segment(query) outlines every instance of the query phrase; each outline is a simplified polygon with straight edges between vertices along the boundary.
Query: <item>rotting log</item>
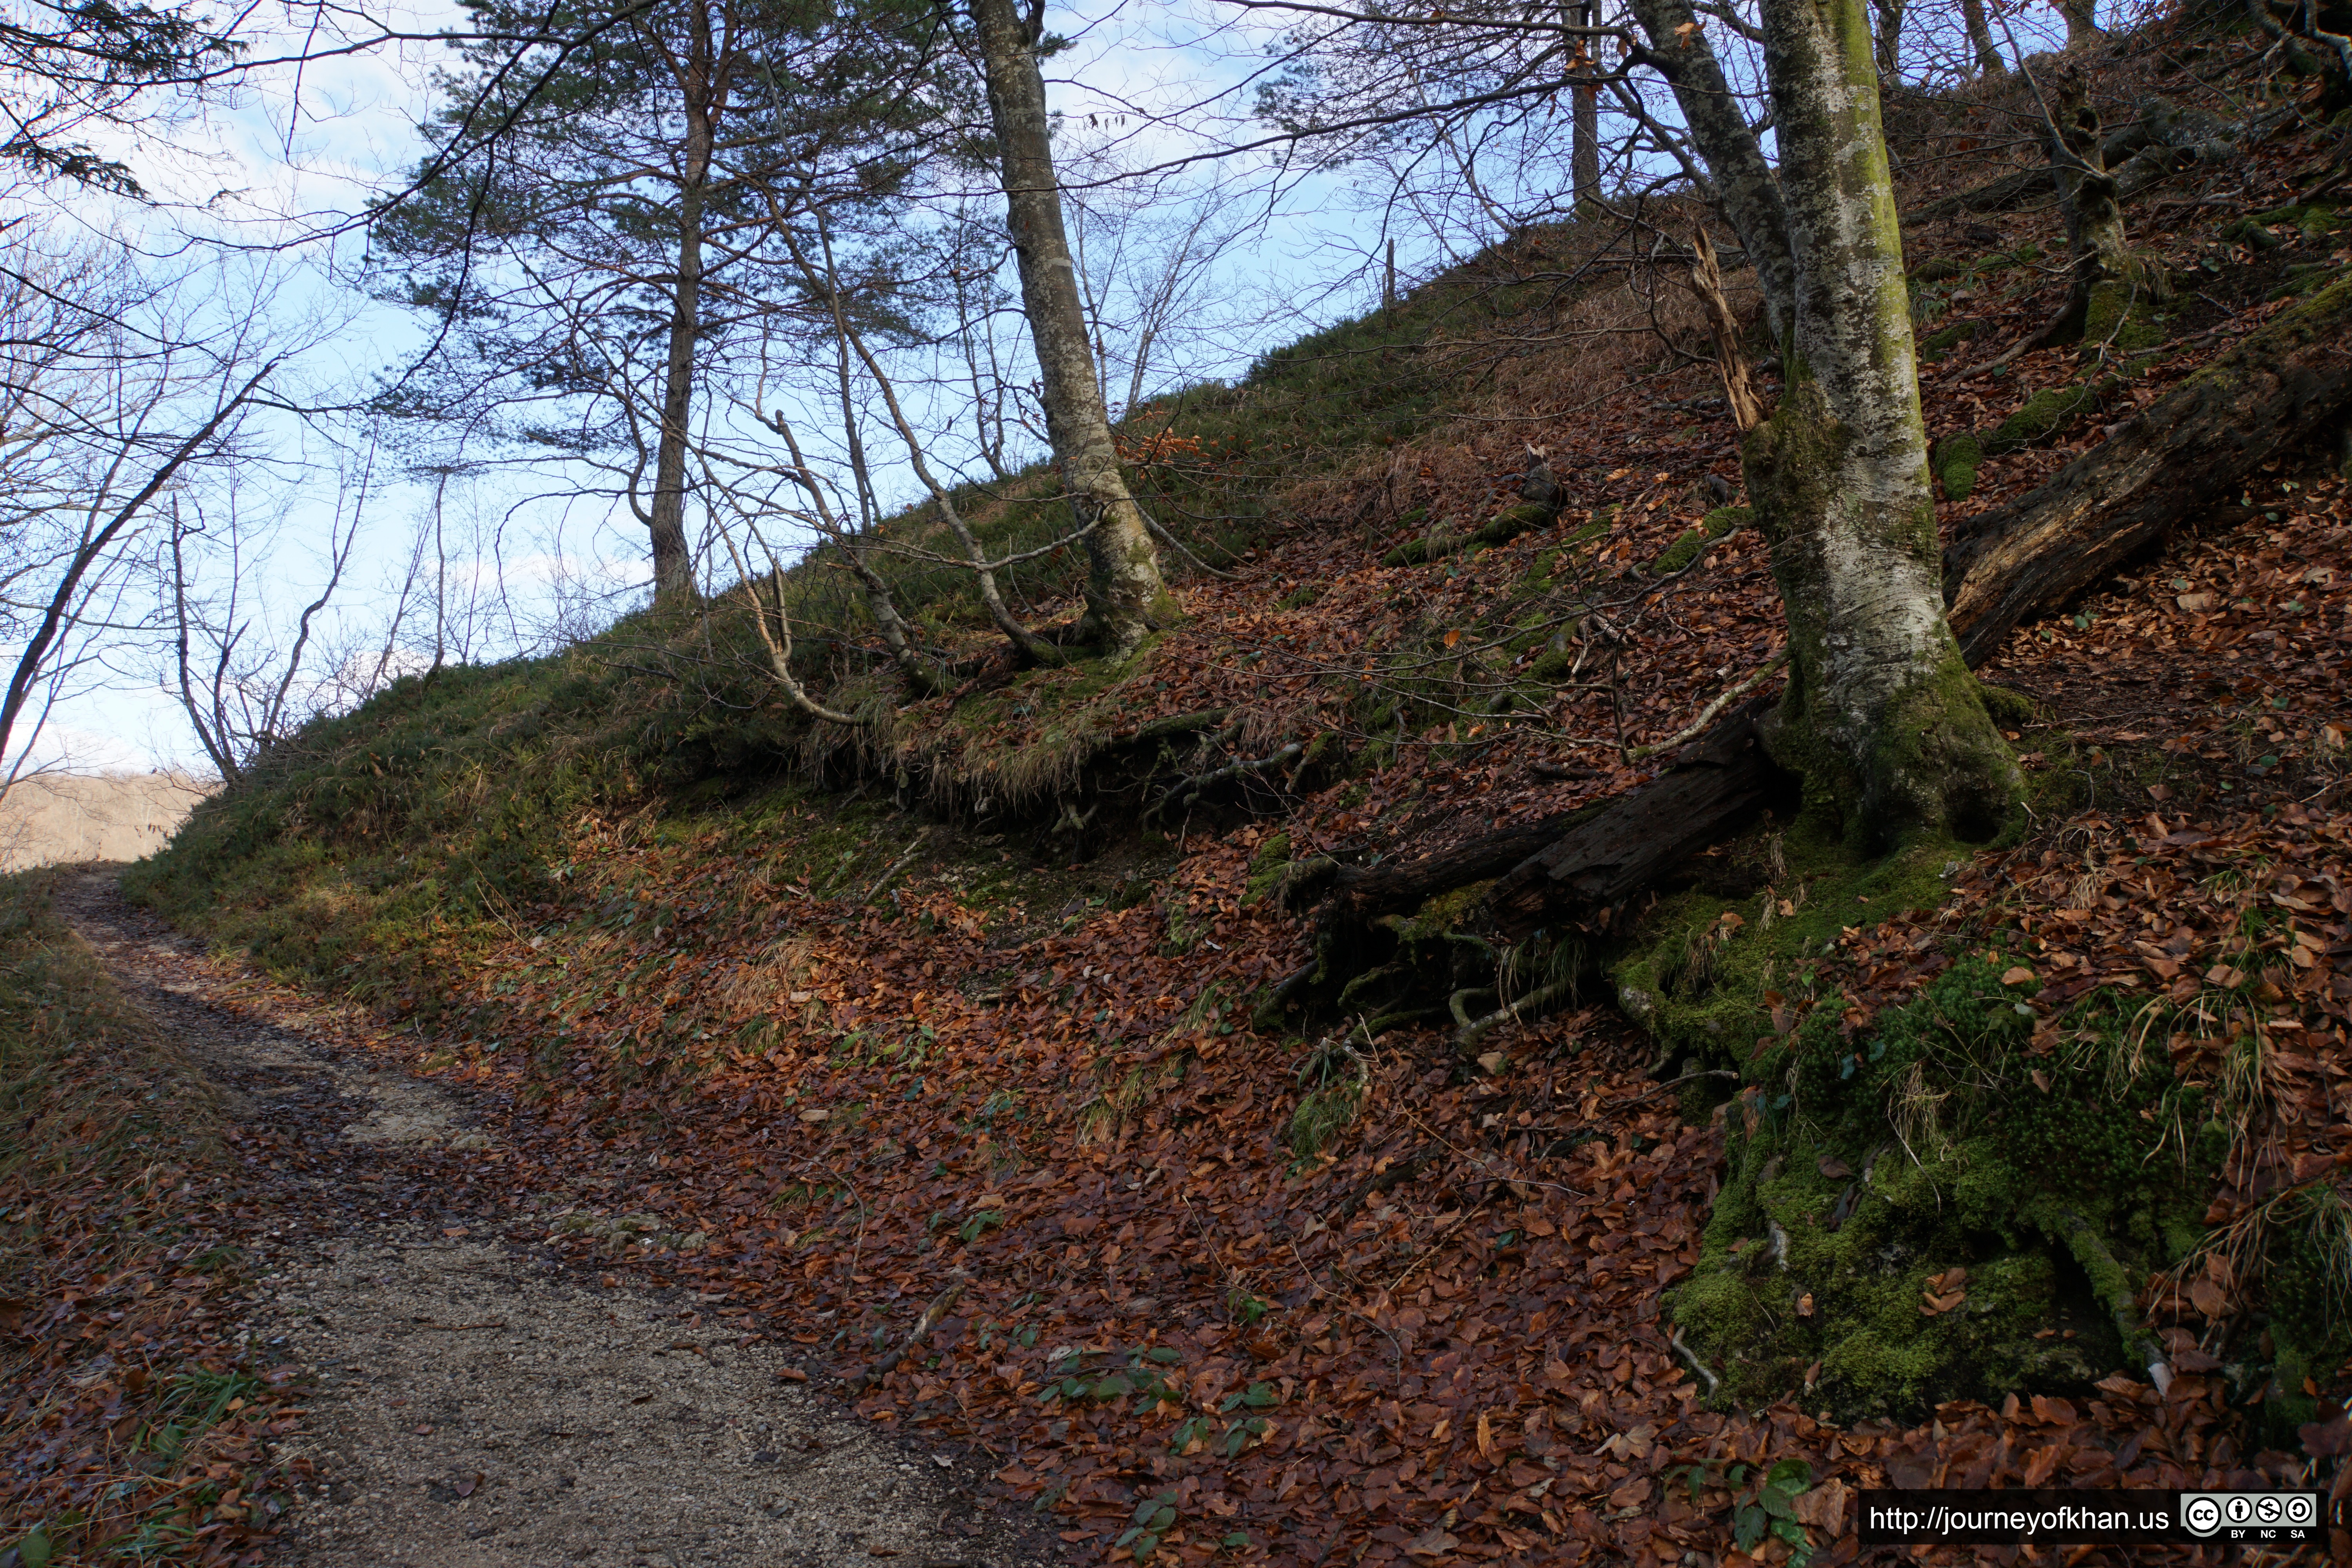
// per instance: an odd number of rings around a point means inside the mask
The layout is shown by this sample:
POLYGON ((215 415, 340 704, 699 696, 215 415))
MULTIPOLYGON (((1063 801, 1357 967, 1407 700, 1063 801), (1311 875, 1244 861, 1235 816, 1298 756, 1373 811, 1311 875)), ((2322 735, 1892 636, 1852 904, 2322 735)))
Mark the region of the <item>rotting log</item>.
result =
POLYGON ((1590 910, 1609 907, 1648 886, 1681 861, 1714 842, 1762 807, 1775 790, 1779 772, 1765 754, 1757 728, 1776 700, 1753 699, 1679 753, 1674 767, 1658 780, 1619 798, 1503 875, 1488 894, 1488 907, 1501 929, 1517 938, 1538 927, 1554 909, 1590 910))
POLYGON ((2297 446, 2340 429, 2352 407, 2352 279, 2346 279, 2291 308, 2119 427, 2109 438, 2023 497, 1978 516, 1945 552, 1945 584, 1950 620, 1970 666, 1979 664, 2023 618, 2087 588, 2140 549, 2159 542, 2176 522, 2233 494, 2262 463, 2297 446))

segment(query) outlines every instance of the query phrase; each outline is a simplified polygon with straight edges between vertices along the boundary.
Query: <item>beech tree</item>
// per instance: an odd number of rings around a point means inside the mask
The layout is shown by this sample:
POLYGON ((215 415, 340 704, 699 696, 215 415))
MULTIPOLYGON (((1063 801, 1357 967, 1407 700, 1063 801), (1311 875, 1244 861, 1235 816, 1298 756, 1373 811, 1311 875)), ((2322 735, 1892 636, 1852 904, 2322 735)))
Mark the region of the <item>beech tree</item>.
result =
POLYGON ((1024 18, 1011 0, 971 0, 971 16, 983 69, 1024 308, 1039 367, 1041 400, 1055 460, 1087 542, 1089 567, 1079 640, 1099 642, 1111 655, 1124 655, 1174 612, 1145 520, 1120 468, 1087 328, 1085 310, 1062 208, 1039 56, 1043 8, 1024 18))
MULTIPOLYGON (((1779 158, 1767 169, 1753 131, 1733 112, 1692 114, 1689 128, 1771 301, 1787 380, 1777 410, 1743 438, 1742 461, 1758 522, 1768 541, 1790 631, 1788 690, 1764 731, 1776 760, 1804 777, 1810 799, 1843 811, 1850 837, 1875 846, 1912 830, 1982 832, 2007 814, 2021 783, 2014 760, 1988 713, 1944 615, 1940 558, 1896 210, 1880 118, 1874 38, 1868 0, 1761 0, 1760 36, 1779 158)), ((1720 73, 1680 0, 1637 0, 1636 10, 1687 111, 1703 105, 1720 73)))

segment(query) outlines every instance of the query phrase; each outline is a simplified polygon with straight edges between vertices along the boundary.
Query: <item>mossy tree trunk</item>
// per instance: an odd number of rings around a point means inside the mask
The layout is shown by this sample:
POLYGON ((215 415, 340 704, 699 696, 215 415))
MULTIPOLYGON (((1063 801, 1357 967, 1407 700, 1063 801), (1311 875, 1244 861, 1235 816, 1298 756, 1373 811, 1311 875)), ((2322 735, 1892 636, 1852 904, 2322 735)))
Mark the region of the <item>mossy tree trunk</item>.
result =
POLYGON ((2145 316, 2158 273, 2144 266, 2129 247, 2116 177, 2105 168, 2100 119, 2090 99, 2085 73, 2079 65, 2068 64, 2053 77, 2046 102, 2052 121, 2044 132, 2074 265, 2074 287, 2063 312, 2042 335, 2042 342, 2092 342, 2103 344, 2119 339, 2132 316, 2145 316))
POLYGON ((1937 532, 1897 221, 1882 130, 1868 0, 1767 0, 1760 12, 1780 156, 1779 175, 1796 266, 1790 383, 1775 415, 1743 442, 1743 464, 1789 617, 1792 659, 1788 693, 1766 731, 1777 759, 1805 777, 1810 799, 1838 806, 1855 842, 1874 847, 1913 831, 1979 831, 2005 816, 2021 786, 2015 763, 1987 712, 1944 618, 1937 532))
POLYGON ((2340 432, 2352 407, 2352 280, 2337 282, 2283 312, 2233 350, 2182 382, 2105 441, 2025 496, 1972 519, 1945 556, 1950 617, 1972 662, 1981 662, 2022 618, 2089 586, 2136 552, 2161 540, 2175 521, 2225 500, 2264 462, 2300 445, 2340 432))
POLYGON ((1133 648, 1160 618, 1173 614, 1146 522, 1120 469, 1091 348, 1058 192, 1044 83, 1037 58, 1038 37, 1011 0, 971 0, 971 10, 980 43, 1024 308, 1040 368, 1041 397, 1053 453, 1080 525, 1093 525, 1087 537, 1089 568, 1082 637, 1118 656, 1133 648))

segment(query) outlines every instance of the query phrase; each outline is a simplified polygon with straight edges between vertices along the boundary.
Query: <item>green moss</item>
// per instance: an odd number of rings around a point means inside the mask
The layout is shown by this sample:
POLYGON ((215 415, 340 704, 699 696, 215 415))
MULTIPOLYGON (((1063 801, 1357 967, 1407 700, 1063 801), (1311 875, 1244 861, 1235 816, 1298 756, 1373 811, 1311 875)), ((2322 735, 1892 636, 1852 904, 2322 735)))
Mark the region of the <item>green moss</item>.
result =
POLYGON ((1290 838, 1287 833, 1276 833, 1265 839, 1251 861, 1243 900, 1245 905, 1260 901, 1276 892, 1289 863, 1290 838))
POLYGON ((1964 433, 1945 439, 1935 447, 1931 464, 1948 500, 1957 502, 1966 500, 1972 493, 1978 472, 1986 454, 1976 435, 1964 433))
POLYGON ((1654 574, 1668 574, 1681 570, 1696 559, 1712 540, 1703 529, 1694 528, 1676 537, 1651 563, 1650 571, 1654 574))
POLYGON ((2178 1127, 2202 1121, 2201 1091, 2176 1083, 2164 1063, 2128 1048, 2137 999, 2099 994, 2073 1009, 2063 1051, 2035 1055, 2032 1017, 1983 958, 1967 954, 1914 999, 1849 1039, 1833 1000, 1749 1064, 1746 1087, 1727 1111, 1727 1176, 1693 1278, 1676 1291, 1674 1313, 1699 1353, 1720 1362, 1724 1400, 1754 1405, 1792 1392, 1811 1363, 1822 1363, 1815 1397, 1843 1415, 1916 1418, 1944 1400, 2024 1390, 2078 1394, 2112 1371, 2137 1371, 2137 1324, 2115 1314, 2151 1268, 2171 1265, 2210 1189, 2212 1164, 2181 1155, 2178 1127))
POLYGON ((1849 928, 1866 927, 1904 910, 1937 907, 1946 896, 1945 874, 1969 852, 1963 846, 1925 840, 1887 857, 1859 858, 1846 846, 1832 819, 1815 815, 1786 827, 1769 823, 1752 828, 1709 857, 1708 881, 1723 877, 1755 889, 1734 897, 1702 887, 1661 897, 1609 973, 1616 994, 1637 991, 1649 999, 1642 1020, 1667 1060, 1692 1055, 1725 1063, 1741 1062, 1772 1028, 1771 992, 1803 1002, 1826 947, 1849 928))
POLYGON ((1320 598, 1324 590, 1323 585, 1318 584, 1304 584, 1276 601, 1276 607, 1285 610, 1295 610, 1311 605, 1320 598))
POLYGON ((1919 362, 1924 364, 1935 363, 1959 343, 1972 340, 1979 333, 1979 322, 1969 320, 1946 328, 1919 342, 1916 348, 1919 362))
POLYGON ((2264 299, 2272 300, 2297 298, 2327 286, 2345 275, 2344 268, 2333 262, 2297 265, 2290 268, 2285 281, 2270 290, 2264 299))
POLYGON ((1535 502, 1521 502, 1506 509, 1491 520, 1473 536, 1477 542, 1490 546, 1505 543, 1526 532, 1547 526, 1559 516, 1555 509, 1535 502))
POLYGON ((1699 556, 1709 544, 1748 524, 1752 518, 1751 509, 1744 506, 1724 506, 1707 512, 1699 526, 1678 535, 1652 563, 1650 569, 1654 574, 1668 574, 1681 570, 1699 556))
POLYGON ((1996 722, 2006 727, 2018 727, 2033 721, 2038 711, 2032 700, 2021 694, 2008 689, 1979 680, 1979 696, 1988 712, 1996 722))
POLYGON ((1402 943, 1447 939, 1456 934, 1471 919, 1492 885, 1491 880, 1470 884, 1431 897, 1412 917, 1390 917, 1387 922, 1402 943))
POLYGON ((2219 230, 2221 239, 2247 244, 2258 249, 2274 249, 2289 242, 2272 231, 2278 226, 2292 226, 2299 238, 2308 242, 2321 239, 2338 225, 2337 209, 2326 204, 2302 205, 2292 204, 2239 218, 2219 230))
POLYGON ((2023 405, 2009 415, 1982 444, 1985 457, 2001 456, 2056 436, 2080 414, 2095 405, 2097 395, 2089 383, 2076 383, 2036 392, 2023 405))
POLYGON ((2126 353, 2156 347, 2166 335, 2157 321, 2145 288, 2136 280, 2115 279, 2094 286, 2085 306, 2082 341, 2088 344, 2107 344, 2126 353))

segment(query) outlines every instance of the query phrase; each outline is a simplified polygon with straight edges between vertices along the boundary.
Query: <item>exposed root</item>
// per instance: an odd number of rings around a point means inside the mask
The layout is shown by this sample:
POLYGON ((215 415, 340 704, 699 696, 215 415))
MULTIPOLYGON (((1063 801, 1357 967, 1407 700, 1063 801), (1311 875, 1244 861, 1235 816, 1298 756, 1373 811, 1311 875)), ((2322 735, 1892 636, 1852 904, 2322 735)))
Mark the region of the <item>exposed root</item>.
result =
MULTIPOLYGON (((1569 982, 1561 981, 1544 987, 1485 1016, 1474 1020, 1465 1018, 1454 1037, 1454 1046, 1457 1054, 1470 1055, 1486 1035, 1500 1024, 1518 1022, 1539 1015, 1569 995, 1572 988, 1569 982)), ((1464 1018, 1458 1005, 1455 1010, 1456 1018, 1464 1018)))
POLYGON ((1202 793, 1214 785, 1246 776, 1280 769, 1305 755, 1305 745, 1293 741, 1265 758, 1237 762, 1181 780, 1145 812, 1142 821, 1148 823, 1162 816, 1181 794, 1181 806, 1188 810, 1198 803, 1202 793))

